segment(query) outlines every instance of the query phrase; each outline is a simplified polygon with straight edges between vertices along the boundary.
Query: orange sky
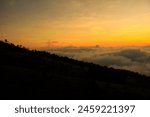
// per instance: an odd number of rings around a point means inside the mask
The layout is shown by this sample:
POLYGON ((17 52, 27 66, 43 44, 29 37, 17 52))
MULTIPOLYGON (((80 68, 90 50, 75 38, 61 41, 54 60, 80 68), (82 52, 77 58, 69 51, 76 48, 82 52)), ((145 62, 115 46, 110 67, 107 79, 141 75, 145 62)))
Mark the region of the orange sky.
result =
POLYGON ((62 0, 28 0, 24 1, 18 0, 1 0, 0 3, 0 38, 6 38, 10 41, 14 43, 21 44, 27 47, 32 48, 54 47, 69 46, 90 46, 99 45, 104 47, 127 46, 139 46, 150 45, 150 1, 148 0, 68 0, 70 1, 62 0))

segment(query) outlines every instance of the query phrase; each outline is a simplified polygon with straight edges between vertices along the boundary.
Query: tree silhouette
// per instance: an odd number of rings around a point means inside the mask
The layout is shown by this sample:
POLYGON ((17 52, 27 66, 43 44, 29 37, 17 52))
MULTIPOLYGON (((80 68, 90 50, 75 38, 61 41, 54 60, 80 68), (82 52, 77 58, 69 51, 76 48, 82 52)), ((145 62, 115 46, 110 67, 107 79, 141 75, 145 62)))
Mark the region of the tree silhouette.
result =
POLYGON ((4 42, 8 43, 8 40, 6 39, 5 38, 4 42))

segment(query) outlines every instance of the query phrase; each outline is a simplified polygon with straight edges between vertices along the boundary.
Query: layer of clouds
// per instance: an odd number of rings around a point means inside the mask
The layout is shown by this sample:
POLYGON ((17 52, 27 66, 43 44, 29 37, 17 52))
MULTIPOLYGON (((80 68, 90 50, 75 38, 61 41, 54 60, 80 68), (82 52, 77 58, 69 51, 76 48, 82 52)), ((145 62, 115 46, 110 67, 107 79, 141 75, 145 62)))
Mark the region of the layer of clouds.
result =
POLYGON ((131 47, 113 48, 102 48, 98 46, 86 47, 74 47, 70 46, 70 47, 59 48, 51 49, 46 50, 48 51, 62 56, 66 56, 71 58, 88 62, 90 62, 104 66, 112 67, 122 69, 124 69, 136 72, 150 76, 150 46, 142 47, 131 47))

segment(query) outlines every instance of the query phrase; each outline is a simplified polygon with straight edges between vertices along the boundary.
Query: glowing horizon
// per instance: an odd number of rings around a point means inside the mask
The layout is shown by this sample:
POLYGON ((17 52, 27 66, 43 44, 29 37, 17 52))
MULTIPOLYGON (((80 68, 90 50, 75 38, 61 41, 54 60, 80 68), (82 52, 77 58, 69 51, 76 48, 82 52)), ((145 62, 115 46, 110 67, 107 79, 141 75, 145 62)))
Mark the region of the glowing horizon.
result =
POLYGON ((30 48, 56 47, 67 46, 91 46, 98 45, 104 47, 132 46, 145 46, 150 45, 150 1, 148 0, 100 0, 71 0, 66 2, 66 0, 31 0, 25 0, 27 1, 19 0, 0 0, 0 15, 1 19, 0 24, 0 38, 7 38, 11 42, 24 45, 30 48))

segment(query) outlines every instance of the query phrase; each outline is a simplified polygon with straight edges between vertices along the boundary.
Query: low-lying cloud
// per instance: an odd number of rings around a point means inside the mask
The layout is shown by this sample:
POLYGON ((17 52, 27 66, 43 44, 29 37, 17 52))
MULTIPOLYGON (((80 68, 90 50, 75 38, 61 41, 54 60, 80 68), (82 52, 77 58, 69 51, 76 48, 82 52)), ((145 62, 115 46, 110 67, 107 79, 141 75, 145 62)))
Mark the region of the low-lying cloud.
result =
POLYGON ((122 69, 124 69, 136 72, 150 76, 150 48, 149 46, 143 47, 131 47, 113 48, 102 48, 98 46, 86 47, 74 47, 70 46, 72 47, 68 47, 53 49, 48 49, 49 52, 57 54, 62 56, 66 56, 71 58, 88 62, 90 62, 104 66, 112 67, 122 69))

